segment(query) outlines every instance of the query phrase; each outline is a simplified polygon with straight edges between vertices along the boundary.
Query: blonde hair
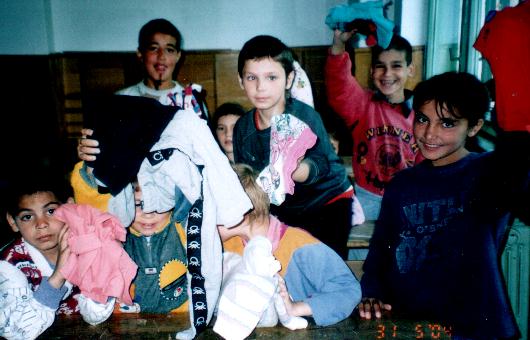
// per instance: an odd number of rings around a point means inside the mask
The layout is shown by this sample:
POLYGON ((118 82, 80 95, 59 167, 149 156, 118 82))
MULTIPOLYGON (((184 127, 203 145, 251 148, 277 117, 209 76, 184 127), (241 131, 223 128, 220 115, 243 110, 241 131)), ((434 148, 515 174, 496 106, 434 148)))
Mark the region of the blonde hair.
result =
POLYGON ((237 175, 241 183, 243 188, 253 204, 254 208, 248 215, 250 222, 251 222, 269 217, 269 208, 270 202, 268 196, 261 188, 256 181, 258 174, 251 166, 241 163, 239 164, 234 164, 233 168, 237 175))

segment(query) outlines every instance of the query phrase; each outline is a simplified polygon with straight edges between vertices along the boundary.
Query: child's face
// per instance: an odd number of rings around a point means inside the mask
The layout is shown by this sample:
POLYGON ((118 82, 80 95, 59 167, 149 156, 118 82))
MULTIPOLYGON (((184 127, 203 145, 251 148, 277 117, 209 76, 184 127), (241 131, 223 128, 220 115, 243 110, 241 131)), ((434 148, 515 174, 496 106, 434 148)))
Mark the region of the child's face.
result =
POLYGON ((444 166, 455 162, 466 156, 469 153, 465 147, 466 138, 474 136, 480 129, 483 122, 481 119, 475 127, 468 127, 468 119, 459 119, 453 116, 444 108, 442 112, 443 118, 439 117, 436 110, 436 104, 433 99, 423 105, 418 112, 415 112, 415 118, 413 130, 416 141, 422 154, 426 159, 431 160, 434 166, 444 166))
POLYGON ((138 51, 137 54, 144 66, 147 76, 147 86, 151 88, 157 88, 157 84, 159 89, 168 89, 172 87, 172 76, 175 68, 180 58, 181 54, 176 45, 176 39, 170 35, 159 33, 155 33, 152 38, 150 43, 144 51, 138 51))
POLYGON ((216 129, 216 135, 219 142, 225 153, 233 153, 233 147, 232 138, 234 126, 237 121, 240 117, 237 115, 228 114, 223 116, 219 118, 216 129))
POLYGON ((372 66, 371 73, 374 85, 391 103, 399 103, 403 102, 405 98, 404 95, 405 84, 408 78, 413 75, 413 68, 412 64, 407 66, 406 57, 406 53, 403 51, 392 50, 382 52, 377 59, 377 62, 372 66))
POLYGON ((270 58, 262 58, 258 60, 246 60, 240 80, 240 85, 253 105, 260 111, 265 114, 271 116, 282 114, 285 109, 285 91, 291 87, 295 72, 291 72, 287 78, 284 69, 280 63, 270 58))
POLYGON ((144 236, 151 236, 157 232, 163 229, 169 222, 171 211, 166 212, 162 213, 153 212, 147 213, 142 210, 143 208, 142 194, 140 188, 136 186, 134 194, 136 210, 135 211, 135 219, 130 227, 139 233, 144 236))
POLYGON ((30 244, 43 253, 49 253, 58 249, 58 240, 59 234, 65 223, 60 221, 53 216, 55 211, 61 204, 52 192, 38 192, 31 195, 23 195, 18 204, 19 212, 14 216, 7 214, 7 220, 14 232, 20 232, 21 236, 30 244))

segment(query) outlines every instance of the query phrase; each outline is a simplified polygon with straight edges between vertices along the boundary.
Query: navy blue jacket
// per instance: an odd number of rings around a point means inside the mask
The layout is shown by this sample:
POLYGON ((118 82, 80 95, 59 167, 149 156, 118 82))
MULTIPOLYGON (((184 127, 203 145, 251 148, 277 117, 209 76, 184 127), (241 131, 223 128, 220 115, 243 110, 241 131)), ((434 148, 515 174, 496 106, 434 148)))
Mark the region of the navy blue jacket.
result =
MULTIPOLYGON (((381 210, 370 245, 370 250, 364 265, 364 273, 361 284, 364 297, 374 297, 392 305, 393 311, 419 317, 445 321, 458 333, 479 339, 508 338, 518 333, 517 328, 506 292, 499 259, 508 227, 509 210, 511 198, 510 189, 506 183, 511 182, 506 164, 499 166, 499 159, 493 152, 481 154, 472 153, 455 163, 434 168, 428 160, 414 167, 400 171, 391 181, 385 190, 381 210), (504 166, 504 171, 497 171, 504 166)), ((528 180, 525 176, 517 188, 528 191, 528 180)))
MULTIPOLYGON (((345 192, 351 185, 347 177, 345 169, 332 147, 326 130, 319 114, 311 107, 295 99, 288 99, 284 114, 291 114, 306 123, 317 136, 318 140, 314 146, 305 153, 305 161, 310 165, 310 175, 305 183, 296 183, 294 195, 286 195, 286 199, 279 207, 271 206, 271 212, 281 218, 284 213, 294 214, 320 207, 335 197, 345 192)), ((270 144, 271 128, 257 131, 254 120, 255 108, 240 118, 235 125, 233 141, 235 162, 248 164, 258 171, 262 171, 270 162, 270 144)))

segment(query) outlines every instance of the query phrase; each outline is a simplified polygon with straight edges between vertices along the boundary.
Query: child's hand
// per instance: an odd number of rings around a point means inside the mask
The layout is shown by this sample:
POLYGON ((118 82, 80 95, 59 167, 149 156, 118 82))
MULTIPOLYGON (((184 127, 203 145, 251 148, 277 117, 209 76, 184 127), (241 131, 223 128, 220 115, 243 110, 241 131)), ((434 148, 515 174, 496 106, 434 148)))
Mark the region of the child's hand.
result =
POLYGON ((355 29, 351 31, 345 32, 336 29, 334 32, 333 44, 331 48, 331 52, 333 55, 337 55, 342 54, 345 50, 345 43, 358 31, 355 29))
POLYGON ((310 169, 309 165, 305 162, 303 160, 305 159, 302 157, 297 160, 297 167, 292 174, 291 177, 293 181, 301 183, 306 181, 309 177, 310 169))
POLYGON ((372 315, 372 311, 375 316, 375 318, 380 319, 382 315, 382 311, 385 310, 389 311, 392 308, 390 304, 385 304, 381 301, 377 299, 371 298, 363 298, 358 306, 359 312, 360 317, 366 319, 371 319, 372 315))
POLYGON ((82 129, 81 132, 82 136, 79 140, 77 150, 79 159, 86 161, 93 161, 96 159, 96 155, 100 153, 99 145, 98 141, 93 139, 89 139, 88 136, 92 136, 94 130, 88 129, 82 129))
POLYGON ((48 278, 48 283, 55 288, 61 288, 65 281, 64 277, 60 271, 65 265, 70 254, 70 250, 67 242, 69 233, 69 227, 65 224, 62 228, 59 234, 58 241, 58 252, 56 264, 55 269, 52 275, 48 278))

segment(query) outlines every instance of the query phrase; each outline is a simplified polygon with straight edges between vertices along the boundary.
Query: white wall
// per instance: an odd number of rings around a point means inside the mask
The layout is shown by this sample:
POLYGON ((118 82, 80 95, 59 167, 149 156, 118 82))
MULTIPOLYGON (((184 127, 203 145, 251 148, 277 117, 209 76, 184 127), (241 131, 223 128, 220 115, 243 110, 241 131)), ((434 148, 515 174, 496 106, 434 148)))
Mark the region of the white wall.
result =
POLYGON ((239 49, 246 40, 258 34, 270 34, 278 37, 291 46, 300 46, 328 44, 331 40, 331 31, 325 26, 324 21, 328 8, 343 1, 337 0, 314 1, 309 6, 307 0, 196 0, 192 1, 172 0, 147 1, 143 0, 113 0, 67 1, 53 0, 53 17, 58 32, 63 32, 62 36, 57 36, 56 45, 57 50, 91 51, 134 50, 137 46, 136 40, 139 29, 148 20, 159 17, 167 18, 177 26, 185 39, 183 48, 188 49, 239 49))
POLYGON ((49 47, 48 23, 47 18, 49 17, 45 1, 41 0, 2 0, 0 4, 0 54, 48 54, 50 50, 49 47))
POLYGON ((401 35, 407 39, 414 46, 425 45, 427 33, 428 17, 428 0, 402 0, 402 16, 400 25, 401 29, 401 35))
MULTIPOLYGON (((347 1, 341 0, 150 0, 1 0, 0 5, 0 54, 44 54, 71 51, 134 51, 137 46, 137 35, 141 26, 150 19, 163 17, 176 24, 184 38, 183 49, 192 50, 217 49, 239 49, 246 40, 258 34, 268 34, 276 36, 290 46, 330 45, 332 32, 324 23, 325 17, 330 7, 347 1)), ((414 37, 420 23, 415 19, 413 27, 406 31, 405 37, 414 37)), ((403 0, 404 16, 410 6, 405 9, 407 3, 418 6, 425 0, 403 0)), ((420 37, 413 42, 422 42, 420 37)))

